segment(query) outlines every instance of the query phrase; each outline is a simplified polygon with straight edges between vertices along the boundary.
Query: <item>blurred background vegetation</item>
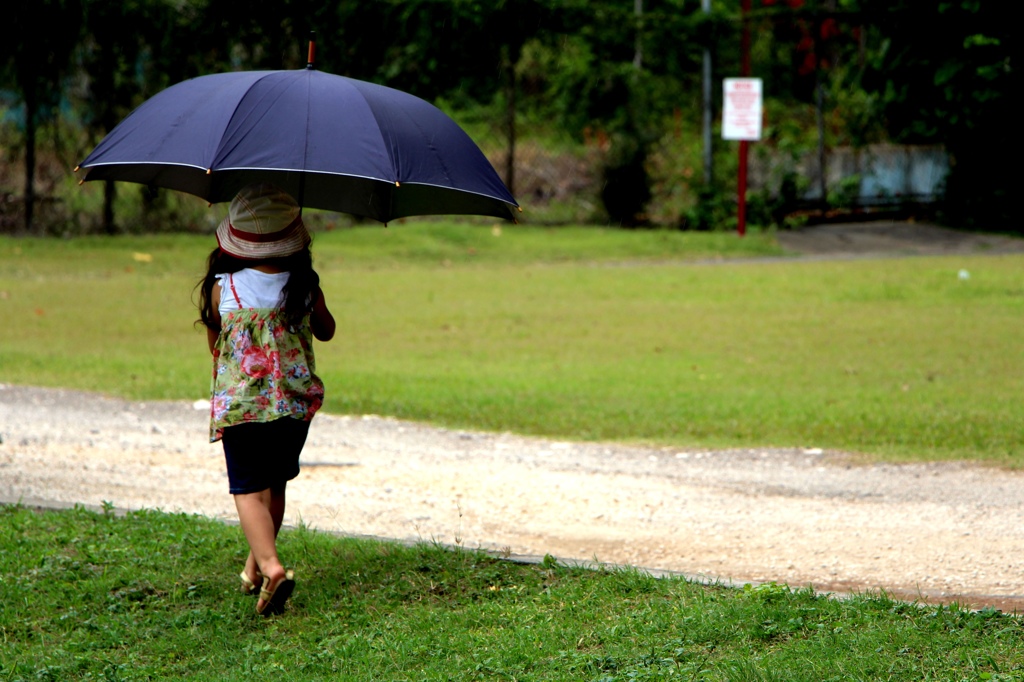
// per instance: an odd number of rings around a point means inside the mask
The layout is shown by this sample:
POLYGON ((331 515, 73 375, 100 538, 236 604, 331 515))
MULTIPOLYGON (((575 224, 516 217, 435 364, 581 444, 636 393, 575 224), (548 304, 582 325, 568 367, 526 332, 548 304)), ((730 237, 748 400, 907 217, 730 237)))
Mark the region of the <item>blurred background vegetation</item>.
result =
MULTIPOLYGON (((77 186, 74 165, 142 100, 183 79, 226 70, 304 68, 310 31, 317 35, 316 67, 323 71, 388 85, 432 101, 456 119, 481 146, 525 209, 524 221, 539 224, 591 223, 676 229, 728 229, 735 224, 737 145, 720 139, 721 78, 740 75, 745 27, 752 75, 764 79, 766 106, 764 138, 753 146, 747 220, 756 225, 787 228, 805 221, 880 215, 923 216, 970 229, 1021 232, 1020 222, 1010 219, 1011 182, 1021 174, 1011 163, 1010 86, 1015 75, 1010 58, 1011 3, 988 0, 607 0, 318 0, 33 0, 8 6, 0 30, 0 233, 77 235, 212 230, 218 220, 200 199, 133 185, 77 186), (938 194, 928 196, 884 191, 865 201, 862 155, 937 149, 944 174, 938 194), (704 156, 702 70, 706 53, 711 60, 713 128, 710 164, 704 156)), ((313 213, 313 227, 344 225, 355 218, 313 213)))

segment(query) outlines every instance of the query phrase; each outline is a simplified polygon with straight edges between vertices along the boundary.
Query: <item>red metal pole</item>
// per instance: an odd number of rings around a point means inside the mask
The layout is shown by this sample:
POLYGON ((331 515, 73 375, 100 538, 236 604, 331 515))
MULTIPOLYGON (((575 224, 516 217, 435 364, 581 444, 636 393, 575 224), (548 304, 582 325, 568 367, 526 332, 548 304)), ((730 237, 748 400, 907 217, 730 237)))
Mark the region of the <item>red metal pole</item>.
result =
MULTIPOLYGON (((747 140, 741 140, 739 146, 738 197, 737 230, 740 237, 744 236, 746 231, 746 201, 748 148, 749 144, 747 140)), ((748 16, 751 4, 750 0, 741 0, 741 76, 746 77, 750 76, 750 38, 748 20, 748 16)))
POLYGON ((738 196, 738 210, 737 215, 738 221, 737 230, 740 237, 744 236, 746 231, 746 207, 747 173, 748 145, 748 140, 741 140, 739 144, 738 196))

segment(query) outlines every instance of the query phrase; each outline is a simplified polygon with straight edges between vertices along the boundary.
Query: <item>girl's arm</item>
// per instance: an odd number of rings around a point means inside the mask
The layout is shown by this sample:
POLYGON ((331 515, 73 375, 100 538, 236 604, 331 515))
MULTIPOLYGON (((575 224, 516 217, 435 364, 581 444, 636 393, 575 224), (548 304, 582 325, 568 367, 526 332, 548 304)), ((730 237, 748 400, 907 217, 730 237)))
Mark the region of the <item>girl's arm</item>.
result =
POLYGON ((219 335, 221 324, 221 317, 219 311, 219 305, 221 293, 221 287, 219 283, 215 283, 211 291, 211 299, 212 315, 216 325, 216 329, 207 326, 208 343, 211 354, 213 354, 215 349, 215 345, 219 335))
POLYGON ((320 341, 328 341, 332 339, 335 333, 336 327, 335 319, 327 307, 322 289, 317 289, 317 297, 312 309, 310 321, 312 331, 315 338, 320 341))

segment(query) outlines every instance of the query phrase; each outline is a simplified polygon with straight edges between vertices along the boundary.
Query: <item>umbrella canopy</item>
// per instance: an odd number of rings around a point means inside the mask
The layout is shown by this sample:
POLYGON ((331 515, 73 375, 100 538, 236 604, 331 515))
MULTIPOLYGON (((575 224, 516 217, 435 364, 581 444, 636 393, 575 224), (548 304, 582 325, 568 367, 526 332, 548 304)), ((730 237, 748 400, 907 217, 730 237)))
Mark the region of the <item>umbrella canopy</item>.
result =
POLYGON ((399 90, 306 68, 301 70, 229 72, 198 77, 173 85, 142 104, 111 131, 78 167, 87 170, 83 181, 118 180, 183 191, 215 203, 231 200, 241 187, 256 182, 272 182, 294 196, 301 205, 369 217, 383 222, 411 215, 472 214, 514 219, 518 205, 480 149, 452 119, 428 102, 399 90))

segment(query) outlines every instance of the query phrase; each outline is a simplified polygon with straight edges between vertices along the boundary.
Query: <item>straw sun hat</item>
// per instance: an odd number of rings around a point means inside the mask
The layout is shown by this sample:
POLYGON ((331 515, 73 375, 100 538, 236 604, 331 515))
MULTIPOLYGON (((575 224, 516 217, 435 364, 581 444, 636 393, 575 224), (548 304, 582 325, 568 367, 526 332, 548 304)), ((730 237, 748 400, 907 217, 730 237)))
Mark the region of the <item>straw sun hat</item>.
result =
POLYGON ((241 259, 256 260, 285 257, 296 253, 307 247, 311 240, 301 218, 300 209, 293 197, 270 183, 244 186, 230 203, 228 215, 219 225, 216 232, 218 243, 222 251, 241 259))

